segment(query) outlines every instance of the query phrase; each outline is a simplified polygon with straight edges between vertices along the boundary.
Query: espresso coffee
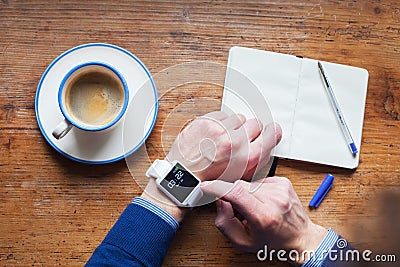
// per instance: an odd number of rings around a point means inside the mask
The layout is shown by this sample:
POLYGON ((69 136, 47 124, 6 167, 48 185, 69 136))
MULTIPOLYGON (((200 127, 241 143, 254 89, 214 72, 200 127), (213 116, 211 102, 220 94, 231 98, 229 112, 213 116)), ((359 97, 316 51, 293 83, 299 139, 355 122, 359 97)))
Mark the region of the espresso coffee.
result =
POLYGON ((114 73, 109 73, 93 70, 85 73, 81 73, 70 81, 70 84, 64 95, 65 99, 65 107, 73 118, 73 119, 86 126, 98 127, 109 123, 117 117, 124 105, 124 90, 121 82, 114 73))

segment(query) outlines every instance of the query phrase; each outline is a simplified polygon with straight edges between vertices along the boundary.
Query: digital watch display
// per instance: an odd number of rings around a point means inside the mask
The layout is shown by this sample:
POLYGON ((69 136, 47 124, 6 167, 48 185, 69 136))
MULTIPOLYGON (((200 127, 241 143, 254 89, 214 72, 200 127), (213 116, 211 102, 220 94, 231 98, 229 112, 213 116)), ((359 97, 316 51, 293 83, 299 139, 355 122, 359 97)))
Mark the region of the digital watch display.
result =
POLYGON ((176 164, 167 175, 159 184, 179 201, 182 202, 186 199, 196 186, 198 186, 200 182, 189 172, 180 164, 176 162, 176 164))
POLYGON ((171 199, 180 206, 186 207, 190 207, 195 205, 203 195, 203 194, 200 188, 201 180, 192 173, 183 165, 177 161, 169 162, 165 160, 160 160, 156 159, 147 171, 145 176, 149 177, 156 178, 156 183, 159 188, 171 199))

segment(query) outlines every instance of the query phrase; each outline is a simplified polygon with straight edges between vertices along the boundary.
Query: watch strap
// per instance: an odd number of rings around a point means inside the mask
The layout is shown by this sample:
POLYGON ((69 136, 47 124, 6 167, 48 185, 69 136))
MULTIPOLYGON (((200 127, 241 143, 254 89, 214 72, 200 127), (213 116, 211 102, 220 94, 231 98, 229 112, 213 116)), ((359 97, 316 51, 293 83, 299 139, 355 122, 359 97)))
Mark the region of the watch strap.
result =
POLYGON ((200 200, 203 196, 203 193, 200 187, 198 187, 197 190, 194 191, 190 199, 189 198, 188 207, 192 207, 196 206, 196 205, 200 200))
POLYGON ((169 162, 165 160, 162 160, 156 159, 148 169, 146 172, 146 176, 149 178, 152 178, 161 179, 165 177, 171 169, 172 168, 172 164, 169 162))

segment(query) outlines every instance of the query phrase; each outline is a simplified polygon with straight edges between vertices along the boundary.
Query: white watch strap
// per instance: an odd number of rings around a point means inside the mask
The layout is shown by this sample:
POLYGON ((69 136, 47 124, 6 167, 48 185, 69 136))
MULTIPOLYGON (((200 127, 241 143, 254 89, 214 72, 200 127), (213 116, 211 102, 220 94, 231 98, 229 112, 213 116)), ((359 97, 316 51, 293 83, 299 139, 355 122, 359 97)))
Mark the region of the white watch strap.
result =
POLYGON ((169 162, 165 160, 162 160, 156 159, 149 168, 146 172, 146 176, 149 178, 152 178, 161 179, 165 177, 171 169, 172 168, 172 164, 169 162))
POLYGON ((203 196, 203 193, 200 187, 198 187, 190 198, 188 204, 189 207, 193 207, 196 206, 196 205, 203 196))

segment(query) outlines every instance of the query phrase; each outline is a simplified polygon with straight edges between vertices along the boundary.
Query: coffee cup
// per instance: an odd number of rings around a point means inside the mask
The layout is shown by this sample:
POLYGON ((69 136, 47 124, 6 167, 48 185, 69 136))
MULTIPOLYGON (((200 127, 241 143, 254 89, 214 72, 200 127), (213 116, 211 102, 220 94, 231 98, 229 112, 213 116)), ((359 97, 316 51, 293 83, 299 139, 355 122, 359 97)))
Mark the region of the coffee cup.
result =
POLYGON ((118 123, 125 113, 128 105, 129 95, 128 87, 124 78, 115 68, 105 63, 99 62, 88 62, 76 66, 67 73, 61 82, 58 94, 58 100, 59 106, 64 118, 56 127, 51 134, 57 139, 61 139, 74 127, 85 131, 92 132, 104 131, 113 127, 118 123))

